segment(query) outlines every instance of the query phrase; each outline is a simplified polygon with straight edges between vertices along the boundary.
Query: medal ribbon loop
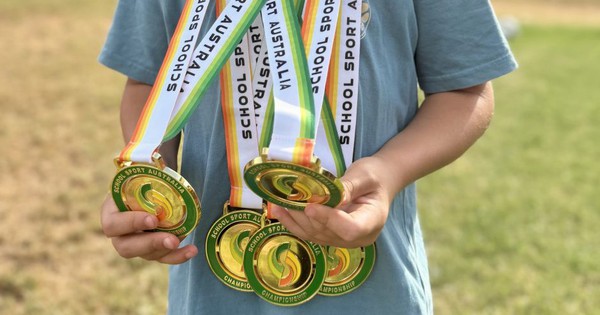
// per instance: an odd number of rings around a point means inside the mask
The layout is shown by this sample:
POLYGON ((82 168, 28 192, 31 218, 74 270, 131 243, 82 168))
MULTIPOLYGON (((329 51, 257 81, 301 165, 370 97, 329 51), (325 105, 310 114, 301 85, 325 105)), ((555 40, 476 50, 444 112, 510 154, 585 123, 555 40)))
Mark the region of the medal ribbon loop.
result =
MULTIPOLYGON (((245 183, 242 176, 246 162, 258 155, 258 137, 254 109, 252 81, 252 57, 249 47, 249 35, 244 36, 232 55, 222 68, 220 80, 221 92, 221 101, 223 116, 229 175, 231 187, 229 201, 230 207, 249 209, 262 209, 262 199, 250 190, 245 183)), ((223 0, 217 0, 217 12, 221 12, 227 1, 223 0)))
POLYGON ((294 5, 290 0, 271 0, 266 2, 265 6, 262 11, 265 39, 268 49, 269 61, 273 79, 274 110, 273 131, 269 149, 269 157, 277 160, 290 161, 302 165, 308 165, 312 158, 315 134, 314 100, 312 96, 306 56, 294 5))
POLYGON ((269 149, 269 157, 276 160, 290 161, 300 165, 310 165, 312 160, 320 111, 325 92, 325 86, 340 6, 340 1, 319 1, 309 0, 304 3, 304 20, 301 30, 295 14, 298 7, 303 1, 292 3, 288 1, 268 1, 263 11, 264 24, 271 68, 273 73, 274 99, 275 104, 272 137, 269 149))
POLYGON ((120 161, 146 162, 151 164, 153 154, 161 144, 180 89, 184 79, 184 75, 189 63, 199 36, 199 27, 204 19, 208 0, 187 0, 175 31, 172 37, 166 54, 152 89, 138 120, 135 130, 128 144, 122 151, 118 159, 120 161))

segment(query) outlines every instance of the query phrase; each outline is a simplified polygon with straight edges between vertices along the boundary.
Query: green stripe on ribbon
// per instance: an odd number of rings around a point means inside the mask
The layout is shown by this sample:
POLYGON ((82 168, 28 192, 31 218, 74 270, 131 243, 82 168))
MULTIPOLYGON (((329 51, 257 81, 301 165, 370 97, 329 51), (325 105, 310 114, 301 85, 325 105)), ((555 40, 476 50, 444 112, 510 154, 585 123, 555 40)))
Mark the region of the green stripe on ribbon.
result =
POLYGON ((337 173, 337 177, 341 177, 346 171, 346 167, 342 149, 339 140, 339 135, 335 124, 335 120, 328 101, 326 96, 322 107, 321 118, 325 131, 326 136, 331 153, 334 161, 337 173))
POLYGON ((313 96, 308 67, 307 59, 301 34, 301 29, 297 19, 295 8, 291 1, 282 0, 282 9, 285 19, 291 46, 292 54, 297 77, 301 116, 301 123, 300 138, 310 139, 314 139, 316 131, 315 124, 315 113, 313 96))
POLYGON ((274 115, 274 98, 273 93, 270 93, 268 104, 264 114, 263 124, 261 133, 259 141, 259 152, 262 152, 262 148, 268 148, 270 144, 272 136, 273 129, 274 115))
POLYGON ((218 74, 220 70, 225 64, 252 23, 258 15, 266 0, 252 0, 247 11, 242 16, 238 24, 235 25, 231 35, 221 47, 212 63, 208 66, 202 76, 194 87, 191 93, 171 122, 168 127, 163 141, 166 141, 176 136, 183 128, 188 119, 199 104, 199 101, 207 90, 211 83, 218 74))

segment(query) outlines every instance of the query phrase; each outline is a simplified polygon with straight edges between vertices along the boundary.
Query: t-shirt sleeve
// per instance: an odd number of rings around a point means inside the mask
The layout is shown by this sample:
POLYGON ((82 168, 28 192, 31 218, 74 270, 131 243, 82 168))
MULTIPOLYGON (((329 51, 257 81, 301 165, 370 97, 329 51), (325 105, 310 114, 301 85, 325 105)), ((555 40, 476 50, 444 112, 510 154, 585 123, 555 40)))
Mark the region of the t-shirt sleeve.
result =
POLYGON ((415 0, 415 6, 419 34, 415 58, 420 87, 427 93, 434 93, 459 89, 477 85, 501 76, 510 72, 516 68, 517 64, 501 31, 491 6, 488 1, 463 0, 449 1, 427 0, 415 0))
POLYGON ((128 77, 149 84, 153 84, 161 65, 169 43, 170 32, 176 25, 177 19, 167 22, 164 7, 160 0, 120 0, 117 6, 113 22, 104 45, 99 56, 99 62, 104 65, 123 74, 128 77))

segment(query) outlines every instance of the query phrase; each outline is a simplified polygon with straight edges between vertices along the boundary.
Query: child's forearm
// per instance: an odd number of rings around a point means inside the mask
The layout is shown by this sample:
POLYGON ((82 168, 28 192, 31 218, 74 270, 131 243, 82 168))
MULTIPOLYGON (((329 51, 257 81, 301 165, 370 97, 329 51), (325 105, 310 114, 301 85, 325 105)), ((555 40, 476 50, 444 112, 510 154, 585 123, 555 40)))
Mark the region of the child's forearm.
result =
POLYGON ((490 82, 463 90, 440 93, 427 96, 415 118, 406 129, 393 138, 378 152, 374 156, 383 159, 385 164, 389 166, 387 175, 391 197, 410 183, 447 165, 462 155, 486 130, 492 117, 494 107, 493 90, 490 82))

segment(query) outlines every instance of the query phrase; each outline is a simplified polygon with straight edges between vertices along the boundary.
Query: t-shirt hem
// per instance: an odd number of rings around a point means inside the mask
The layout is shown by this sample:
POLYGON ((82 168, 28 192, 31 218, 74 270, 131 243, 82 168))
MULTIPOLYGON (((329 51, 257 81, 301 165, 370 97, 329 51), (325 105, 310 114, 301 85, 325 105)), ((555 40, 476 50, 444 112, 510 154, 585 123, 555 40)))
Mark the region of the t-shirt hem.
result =
POLYGON ((420 83, 424 92, 429 94, 434 93, 444 92, 466 88, 478 85, 505 75, 516 69, 518 65, 511 53, 507 53, 501 57, 484 64, 451 74, 437 77, 421 78, 420 83))

